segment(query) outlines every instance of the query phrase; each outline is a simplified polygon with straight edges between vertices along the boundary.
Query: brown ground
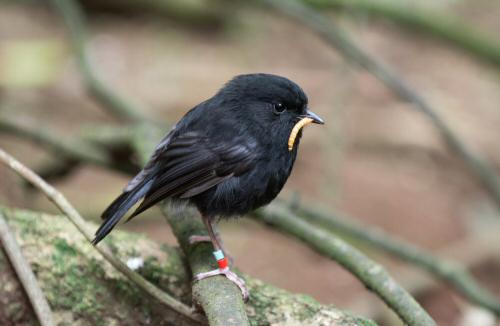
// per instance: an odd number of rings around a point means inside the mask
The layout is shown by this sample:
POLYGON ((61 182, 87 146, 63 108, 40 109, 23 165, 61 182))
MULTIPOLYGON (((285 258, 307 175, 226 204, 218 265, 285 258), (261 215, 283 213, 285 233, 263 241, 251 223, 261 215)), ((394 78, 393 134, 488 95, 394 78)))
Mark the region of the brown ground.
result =
MULTIPOLYGON (((103 79, 134 100, 151 109, 146 113, 167 121, 175 121, 188 109, 214 93, 220 85, 236 74, 259 71, 285 75, 299 83, 309 95, 311 107, 328 121, 323 128, 307 128, 294 173, 284 192, 284 196, 299 191, 305 201, 310 199, 341 210, 366 223, 375 225, 423 247, 438 251, 464 239, 478 224, 490 223, 487 227, 499 227, 497 219, 488 219, 492 214, 489 199, 453 155, 446 150, 437 133, 424 117, 393 97, 380 83, 367 73, 350 68, 317 37, 287 20, 268 13, 248 10, 239 12, 228 26, 218 31, 202 31, 185 27, 161 18, 96 15, 91 21, 90 49, 93 62, 103 79)), ((393 67, 425 96, 469 146, 498 166, 500 162, 500 139, 497 126, 500 122, 499 76, 494 67, 479 62, 462 52, 432 39, 406 31, 395 25, 365 19, 360 22, 345 21, 346 25, 362 46, 393 67)), ((21 121, 69 134, 84 125, 111 120, 84 94, 62 29, 57 18, 44 9, 18 5, 2 5, 0 12, 0 114, 14 116, 21 121), (49 54, 32 55, 31 60, 48 71, 42 82, 34 82, 27 72, 28 85, 16 85, 2 76, 15 59, 5 53, 21 43, 33 46, 35 42, 49 49, 49 54)), ((345 307, 359 307, 361 302, 378 302, 356 280, 337 265, 289 237, 248 220, 222 223, 221 228, 226 244, 241 269, 251 275, 292 291, 307 293, 321 301, 345 307)), ((95 219, 128 178, 93 167, 85 167, 57 185, 82 212, 95 219)), ((437 288, 422 293, 420 300, 441 325, 458 325, 471 307, 452 292, 437 288)), ((491 35, 498 36, 500 5, 482 1, 475 5, 469 0, 450 8, 491 35)), ((0 168, 0 203, 54 211, 44 199, 36 193, 25 197, 12 174, 0 168)), ((175 240, 156 210, 123 227, 148 234, 159 241, 174 244, 175 240)), ((36 147, 1 134, 0 145, 34 167, 50 158, 36 147)), ((495 259, 473 269, 485 284, 500 294, 499 262, 495 259)), ((399 264, 377 256, 389 264, 397 279, 404 279, 399 264)))

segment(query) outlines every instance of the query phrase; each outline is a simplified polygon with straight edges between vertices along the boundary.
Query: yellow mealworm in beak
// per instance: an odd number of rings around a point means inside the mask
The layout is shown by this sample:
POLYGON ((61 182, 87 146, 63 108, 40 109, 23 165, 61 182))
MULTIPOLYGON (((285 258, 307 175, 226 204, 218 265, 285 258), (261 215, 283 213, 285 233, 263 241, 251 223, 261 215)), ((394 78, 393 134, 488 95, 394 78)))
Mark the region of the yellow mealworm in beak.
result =
POLYGON ((297 135, 301 128, 310 123, 314 121, 313 119, 306 117, 296 123, 291 132, 289 137, 288 144, 288 150, 291 151, 292 151, 295 140, 297 135))

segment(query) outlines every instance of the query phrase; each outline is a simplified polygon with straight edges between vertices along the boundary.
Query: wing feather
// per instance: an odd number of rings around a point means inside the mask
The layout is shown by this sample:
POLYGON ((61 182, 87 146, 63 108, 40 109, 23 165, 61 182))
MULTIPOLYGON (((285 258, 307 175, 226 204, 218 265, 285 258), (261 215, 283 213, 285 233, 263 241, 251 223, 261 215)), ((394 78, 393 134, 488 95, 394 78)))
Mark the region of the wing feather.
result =
POLYGON ((195 133, 191 132, 170 140, 168 146, 151 158, 155 161, 148 163, 154 174, 153 178, 154 182, 140 205, 129 218, 130 219, 167 197, 189 198, 199 194, 234 176, 238 176, 252 167, 255 162, 255 156, 249 146, 242 145, 242 141, 234 140, 230 142, 215 142, 215 146, 205 138, 195 133))

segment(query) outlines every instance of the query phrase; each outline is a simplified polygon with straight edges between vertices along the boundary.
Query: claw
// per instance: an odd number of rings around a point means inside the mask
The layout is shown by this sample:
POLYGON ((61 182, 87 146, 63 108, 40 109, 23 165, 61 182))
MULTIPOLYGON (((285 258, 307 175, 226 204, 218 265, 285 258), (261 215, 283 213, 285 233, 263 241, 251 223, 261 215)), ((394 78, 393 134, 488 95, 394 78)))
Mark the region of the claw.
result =
POLYGON ((218 269, 198 274, 194 276, 194 282, 199 281, 211 277, 218 275, 223 275, 236 285, 238 286, 242 294, 243 300, 246 303, 249 299, 249 292, 246 287, 245 282, 242 278, 238 277, 236 273, 232 272, 227 266, 226 268, 218 269))

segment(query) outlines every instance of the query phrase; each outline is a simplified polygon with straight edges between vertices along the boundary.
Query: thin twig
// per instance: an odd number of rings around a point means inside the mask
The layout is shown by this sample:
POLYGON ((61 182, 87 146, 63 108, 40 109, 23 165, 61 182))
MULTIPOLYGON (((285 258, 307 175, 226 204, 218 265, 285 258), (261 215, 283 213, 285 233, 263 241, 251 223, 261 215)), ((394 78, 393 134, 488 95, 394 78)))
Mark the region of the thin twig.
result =
MULTIPOLYGON (((86 239, 90 242, 93 238, 93 233, 89 229, 85 221, 75 209, 60 192, 47 183, 32 171, 0 148, 0 161, 43 192, 68 218, 71 222, 86 239)), ((101 245, 94 248, 114 267, 118 270, 147 293, 164 304, 171 309, 188 318, 193 321, 204 322, 204 318, 200 315, 196 313, 189 307, 164 292, 149 282, 137 273, 131 270, 124 264, 113 256, 110 250, 105 245, 101 245)))
POLYGON ((107 110, 116 117, 130 121, 143 122, 147 120, 139 113, 143 111, 130 103, 117 94, 98 78, 89 61, 85 44, 86 36, 84 20, 83 16, 79 7, 74 1, 66 0, 50 0, 54 8, 57 9, 63 18, 68 28, 70 34, 70 38, 77 56, 78 63, 83 76, 85 85, 87 86, 91 94, 104 104, 103 108, 107 110))
POLYGON ((41 326, 51 326, 55 325, 52 316, 52 312, 48 303, 29 264, 24 257, 12 231, 9 227, 1 211, 0 212, 0 241, 28 297, 35 313, 41 326))
POLYGON ((379 229, 365 225, 360 225, 354 222, 352 218, 341 217, 334 213, 319 210, 304 206, 299 206, 295 208, 297 216, 311 223, 319 225, 323 228, 363 242, 371 246, 371 248, 380 249, 427 271, 432 274, 437 276, 454 287, 457 291, 461 293, 472 302, 493 312, 497 315, 500 315, 500 301, 490 292, 486 289, 480 286, 463 266, 456 262, 447 260, 440 257, 439 258, 424 250, 411 245, 388 234, 379 229))
POLYGON ((437 129, 448 146, 452 150, 462 159, 470 171, 484 186, 496 204, 500 208, 500 184, 496 173, 489 163, 481 158, 470 149, 450 128, 431 105, 411 87, 395 73, 360 48, 338 27, 334 21, 296 0, 261 0, 307 26, 319 35, 329 44, 338 50, 346 59, 355 63, 375 76, 400 98, 412 104, 414 108, 424 114, 437 129))
POLYGON ((289 233, 302 240, 311 247, 334 260, 343 266, 359 279, 364 285, 378 296, 408 325, 435 325, 434 321, 409 293, 396 283, 383 267, 371 260, 362 253, 339 238, 325 231, 306 222, 291 212, 277 205, 271 205, 266 208, 257 211, 253 214, 258 218, 271 225, 276 226, 282 231, 289 233))

